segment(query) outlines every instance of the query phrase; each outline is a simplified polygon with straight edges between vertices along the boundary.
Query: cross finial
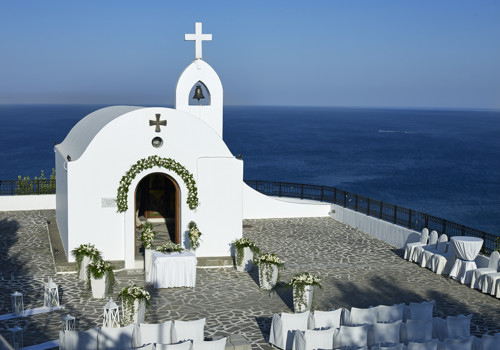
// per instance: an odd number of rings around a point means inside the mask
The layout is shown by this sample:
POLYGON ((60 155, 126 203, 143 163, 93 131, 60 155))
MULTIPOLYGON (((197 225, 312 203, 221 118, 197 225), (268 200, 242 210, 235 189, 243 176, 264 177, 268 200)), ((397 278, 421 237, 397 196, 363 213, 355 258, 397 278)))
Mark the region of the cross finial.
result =
POLYGON ((150 120, 149 123, 150 126, 155 126, 155 132, 161 132, 160 125, 166 126, 167 125, 167 121, 165 120, 160 120, 160 118, 161 114, 155 114, 156 120, 150 120))
POLYGON ((212 39, 212 34, 202 34, 202 23, 200 22, 196 22, 195 25, 195 34, 185 34, 185 41, 195 41, 195 59, 202 59, 202 41, 211 41, 212 39))

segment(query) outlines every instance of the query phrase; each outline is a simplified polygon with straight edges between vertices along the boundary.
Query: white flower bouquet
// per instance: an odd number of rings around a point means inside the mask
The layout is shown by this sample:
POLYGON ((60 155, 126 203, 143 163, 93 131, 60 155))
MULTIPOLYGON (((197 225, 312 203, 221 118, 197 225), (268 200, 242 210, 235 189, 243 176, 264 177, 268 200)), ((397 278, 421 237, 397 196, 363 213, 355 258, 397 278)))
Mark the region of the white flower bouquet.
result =
POLYGON ((188 237, 190 241, 190 248, 195 249, 197 249, 200 245, 200 238, 202 234, 199 230, 196 223, 192 220, 188 225, 189 230, 188 235, 188 237))
POLYGON ((153 229, 153 227, 151 223, 147 223, 143 225, 143 230, 142 228, 140 239, 145 249, 151 249, 154 240, 156 235, 156 233, 153 229))
POLYGON ((163 253, 167 253, 180 252, 184 251, 184 249, 181 245, 173 243, 174 242, 169 242, 157 247, 156 250, 163 253))

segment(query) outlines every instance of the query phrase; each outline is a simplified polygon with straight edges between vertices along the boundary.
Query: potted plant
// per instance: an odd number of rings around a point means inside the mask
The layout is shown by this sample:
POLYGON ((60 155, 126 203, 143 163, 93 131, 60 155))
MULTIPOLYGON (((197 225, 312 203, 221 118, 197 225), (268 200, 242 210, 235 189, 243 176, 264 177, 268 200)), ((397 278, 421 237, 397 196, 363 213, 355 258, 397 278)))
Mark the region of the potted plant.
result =
POLYGON ((162 244, 162 245, 157 247, 156 250, 157 251, 167 254, 170 253, 179 253, 183 251, 184 251, 184 249, 181 245, 173 243, 174 242, 167 242, 169 243, 162 244))
POLYGON ((150 293, 142 287, 138 286, 134 284, 134 285, 126 287, 119 293, 119 297, 121 298, 122 302, 122 321, 124 325, 128 325, 134 323, 138 324, 144 322, 146 310, 149 306, 149 301, 151 298, 150 293))
POLYGON ((143 225, 140 237, 144 250, 144 262, 145 276, 148 276, 149 271, 151 263, 152 247, 153 242, 155 238, 156 234, 151 223, 147 223, 143 225))
POLYGON ((101 259, 96 259, 90 263, 87 270, 88 272, 88 283, 91 287, 92 293, 93 298, 101 299, 105 298, 106 293, 111 293, 114 283, 114 275, 110 261, 105 261, 101 259))
POLYGON ((196 249, 200 246, 200 238, 202 234, 199 230, 196 223, 192 220, 188 225, 189 233, 188 231, 188 236, 190 243, 190 248, 191 252, 195 253, 196 249))
POLYGON ((271 290, 276 285, 278 278, 279 272, 279 268, 283 266, 284 262, 273 253, 267 253, 259 256, 256 260, 256 262, 259 267, 259 285, 261 289, 267 290, 271 290))
POLYGON ((292 278, 289 284, 293 289, 293 296, 294 312, 301 312, 310 310, 312 302, 313 292, 314 285, 322 289, 321 283, 320 285, 321 280, 318 276, 314 276, 307 272, 299 274, 292 278))
POLYGON ((97 259, 101 259, 101 253, 97 250, 93 244, 87 243, 89 244, 82 244, 76 248, 71 251, 72 256, 75 258, 77 267, 77 272, 80 280, 87 281, 87 268, 91 261, 93 261, 97 259))
POLYGON ((258 254, 260 250, 254 242, 245 238, 242 238, 234 240, 236 270, 241 271, 250 271, 253 265, 254 255, 258 254))

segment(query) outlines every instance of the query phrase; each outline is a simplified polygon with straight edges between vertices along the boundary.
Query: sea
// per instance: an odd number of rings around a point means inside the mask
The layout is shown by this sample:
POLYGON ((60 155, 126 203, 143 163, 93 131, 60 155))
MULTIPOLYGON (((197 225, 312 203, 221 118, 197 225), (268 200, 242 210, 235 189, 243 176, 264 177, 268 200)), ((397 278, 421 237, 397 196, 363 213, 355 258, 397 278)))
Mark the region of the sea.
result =
MULTIPOLYGON (((500 236, 500 110, 449 110, 315 107, 227 106, 224 110, 224 125, 223 138, 234 156, 241 154, 244 164, 244 179, 277 181, 330 186, 426 213, 500 236)), ((89 113, 105 106, 99 105, 0 105, 0 180, 16 179, 20 176, 38 177, 43 170, 47 178, 54 167, 54 142, 61 143, 74 125, 89 113)))

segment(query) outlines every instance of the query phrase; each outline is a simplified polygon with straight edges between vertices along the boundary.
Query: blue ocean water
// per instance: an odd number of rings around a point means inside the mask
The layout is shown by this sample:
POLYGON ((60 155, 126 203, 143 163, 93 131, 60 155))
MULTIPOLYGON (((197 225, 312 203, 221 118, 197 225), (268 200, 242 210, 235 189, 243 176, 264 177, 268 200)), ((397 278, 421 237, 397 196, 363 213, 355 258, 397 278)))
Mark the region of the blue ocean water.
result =
MULTIPOLYGON (((376 199, 424 212, 495 234, 500 234, 500 111, 385 109, 268 107, 224 107, 224 139, 234 155, 243 154, 245 179, 279 181, 332 186, 376 199)), ((87 105, 29 105, 19 106, 0 105, 0 179, 16 179, 18 175, 35 177, 43 170, 49 175, 54 165, 53 143, 61 142, 74 124, 86 115, 103 106, 87 105)))

